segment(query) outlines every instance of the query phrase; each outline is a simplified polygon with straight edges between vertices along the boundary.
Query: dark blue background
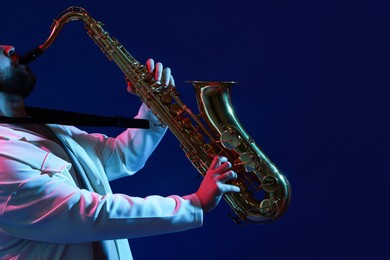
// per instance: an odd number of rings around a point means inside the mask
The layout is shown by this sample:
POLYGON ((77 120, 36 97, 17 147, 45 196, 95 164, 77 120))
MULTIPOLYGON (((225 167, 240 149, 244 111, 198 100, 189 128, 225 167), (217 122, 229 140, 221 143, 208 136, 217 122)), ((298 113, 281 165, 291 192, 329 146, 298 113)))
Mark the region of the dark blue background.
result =
MULTIPOLYGON (((232 102, 243 125, 264 151, 287 176, 291 183, 293 194, 290 208, 280 220, 268 225, 241 227, 233 223, 227 216, 230 209, 224 202, 212 212, 206 215, 203 228, 180 233, 147 238, 131 239, 131 245, 135 259, 389 259, 388 189, 389 171, 387 163, 389 139, 387 135, 390 60, 389 21, 389 2, 372 0, 367 2, 337 0, 291 1, 168 0, 164 1, 56 1, 2 0, 0 36, 2 44, 13 44, 21 53, 42 43, 48 37, 52 20, 63 10, 72 5, 84 6, 95 19, 105 23, 105 29, 118 38, 141 63, 151 56, 171 68, 183 100, 197 112, 192 87, 185 80, 233 80, 241 83, 233 88, 232 102)), ((27 105, 106 115, 134 116, 140 103, 138 97, 127 94, 123 75, 113 63, 108 62, 84 31, 80 22, 67 24, 49 51, 31 66, 38 78, 36 90, 27 101, 27 105)), ((136 175, 113 183, 114 191, 138 196, 179 194, 183 195, 195 192, 200 182, 197 173, 178 146, 178 141, 169 132, 144 169, 136 175)), ((122 129, 110 128, 85 128, 89 131, 116 135, 122 129)))

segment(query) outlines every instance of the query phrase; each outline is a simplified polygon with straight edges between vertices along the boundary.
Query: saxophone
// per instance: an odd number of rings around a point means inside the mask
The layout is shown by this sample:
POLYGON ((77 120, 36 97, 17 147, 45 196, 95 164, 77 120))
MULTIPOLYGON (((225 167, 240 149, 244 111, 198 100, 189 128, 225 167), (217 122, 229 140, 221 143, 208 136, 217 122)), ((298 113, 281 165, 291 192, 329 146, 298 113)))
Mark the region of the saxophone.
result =
POLYGON ((235 82, 197 81, 191 81, 195 89, 196 98, 200 114, 196 115, 180 100, 178 92, 174 86, 165 86, 151 78, 145 66, 140 64, 123 46, 120 42, 103 29, 103 24, 93 19, 86 10, 80 7, 70 7, 59 15, 54 21, 51 27, 51 34, 43 44, 28 53, 21 59, 21 63, 27 64, 46 51, 56 38, 65 23, 81 19, 88 34, 110 61, 114 61, 127 78, 133 85, 137 93, 161 122, 168 127, 177 138, 184 153, 203 177, 210 166, 212 160, 215 155, 225 156, 232 164, 232 168, 239 177, 231 183, 238 186, 242 190, 238 193, 230 193, 224 194, 224 198, 233 211, 230 215, 236 223, 255 223, 259 224, 268 223, 280 217, 287 209, 291 195, 290 185, 287 179, 258 147, 240 124, 231 105, 230 96, 230 91, 235 82))

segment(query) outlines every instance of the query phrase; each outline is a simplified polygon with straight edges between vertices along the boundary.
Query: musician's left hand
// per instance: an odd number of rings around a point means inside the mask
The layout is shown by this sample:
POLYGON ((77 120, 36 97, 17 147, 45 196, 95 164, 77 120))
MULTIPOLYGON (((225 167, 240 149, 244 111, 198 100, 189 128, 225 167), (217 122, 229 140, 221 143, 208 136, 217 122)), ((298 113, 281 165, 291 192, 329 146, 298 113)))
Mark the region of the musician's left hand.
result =
MULTIPOLYGON (((157 62, 157 63, 152 59, 148 59, 146 63, 146 66, 149 73, 152 78, 156 81, 161 83, 162 85, 167 86, 174 86, 175 84, 173 76, 171 74, 171 69, 168 67, 164 68, 161 62, 157 62)), ((137 95, 136 91, 133 85, 130 81, 126 79, 127 83, 127 91, 130 93, 135 94, 137 95)))

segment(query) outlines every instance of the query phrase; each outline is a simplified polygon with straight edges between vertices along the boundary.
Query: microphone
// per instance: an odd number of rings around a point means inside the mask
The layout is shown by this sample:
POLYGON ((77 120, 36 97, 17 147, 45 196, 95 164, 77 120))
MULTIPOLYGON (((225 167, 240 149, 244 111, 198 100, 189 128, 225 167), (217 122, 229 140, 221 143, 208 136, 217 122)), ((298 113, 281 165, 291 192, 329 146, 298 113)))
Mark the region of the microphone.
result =
POLYGON ((19 63, 26 65, 32 62, 39 56, 43 54, 43 50, 39 47, 37 47, 29 51, 22 55, 19 59, 19 63))

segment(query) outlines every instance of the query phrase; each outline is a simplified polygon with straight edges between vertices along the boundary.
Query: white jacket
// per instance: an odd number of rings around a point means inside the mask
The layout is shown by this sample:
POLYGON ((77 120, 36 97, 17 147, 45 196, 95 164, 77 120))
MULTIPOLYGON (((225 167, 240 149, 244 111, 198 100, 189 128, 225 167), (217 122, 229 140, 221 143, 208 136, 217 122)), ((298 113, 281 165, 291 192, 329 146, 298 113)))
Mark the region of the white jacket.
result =
MULTIPOLYGON (((91 241, 103 241, 103 247, 109 259, 133 259, 126 239, 180 231, 201 226, 203 219, 203 214, 199 200, 195 194, 182 197, 173 195, 168 197, 152 196, 145 198, 131 197, 121 194, 112 194, 108 181, 133 174, 140 169, 159 142, 165 131, 163 127, 154 127, 148 130, 136 129, 128 129, 116 138, 110 138, 101 134, 89 134, 74 127, 54 125, 49 126, 69 151, 69 155, 57 144, 35 133, 12 129, 4 125, 0 127, 0 259, 72 259, 93 259, 91 241), (70 164, 69 156, 75 158, 75 165, 70 164), (75 168, 79 168, 81 177, 76 177, 75 168), (87 189, 81 189, 77 186, 82 182, 87 189)), ((137 117, 152 120, 157 120, 143 104, 137 117)))

